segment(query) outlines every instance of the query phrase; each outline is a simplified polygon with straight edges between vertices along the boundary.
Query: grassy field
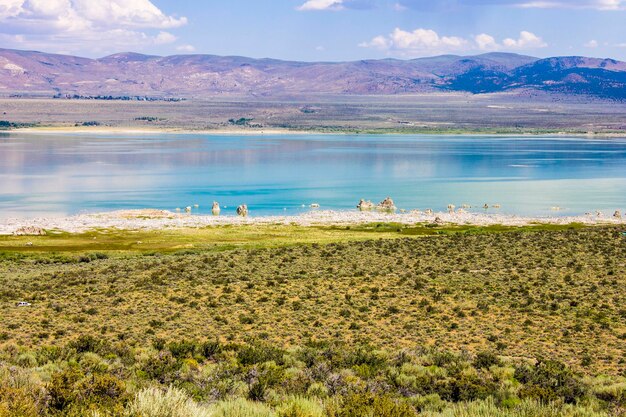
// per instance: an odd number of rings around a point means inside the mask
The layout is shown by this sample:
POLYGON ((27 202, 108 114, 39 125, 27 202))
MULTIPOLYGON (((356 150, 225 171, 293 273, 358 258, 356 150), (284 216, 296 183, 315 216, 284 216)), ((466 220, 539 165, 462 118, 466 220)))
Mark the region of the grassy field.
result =
POLYGON ((348 228, 310 228, 290 226, 225 227, 161 232, 128 232, 105 230, 78 235, 52 234, 41 237, 0 237, 0 415, 80 415, 97 410, 101 415, 346 416, 351 415, 412 416, 419 412, 431 416, 567 416, 622 415, 626 401, 626 257, 626 235, 617 227, 541 226, 518 228, 445 227, 377 224, 348 228), (160 414, 141 407, 177 399, 183 414, 160 414), (18 393, 35 413, 3 414, 18 393), (96 392, 87 400, 73 391, 96 392), (31 302, 30 307, 16 307, 18 300, 31 302))
POLYGON ((314 227, 275 225, 232 225, 203 228, 149 231, 124 231, 113 229, 94 230, 86 233, 74 234, 51 230, 44 236, 22 236, 0 235, 0 254, 11 256, 20 253, 42 254, 48 256, 55 256, 65 253, 81 254, 96 251, 105 251, 109 255, 121 255, 157 251, 162 253, 193 249, 200 251, 204 250, 221 251, 238 248, 264 248, 313 243, 322 244, 364 240, 375 238, 397 238, 409 236, 431 236, 435 235, 484 233, 508 231, 559 230, 578 228, 583 226, 576 224, 563 226, 555 225, 541 225, 521 227, 495 226, 442 226, 423 224, 410 226, 399 224, 375 223, 355 226, 327 227, 314 227))

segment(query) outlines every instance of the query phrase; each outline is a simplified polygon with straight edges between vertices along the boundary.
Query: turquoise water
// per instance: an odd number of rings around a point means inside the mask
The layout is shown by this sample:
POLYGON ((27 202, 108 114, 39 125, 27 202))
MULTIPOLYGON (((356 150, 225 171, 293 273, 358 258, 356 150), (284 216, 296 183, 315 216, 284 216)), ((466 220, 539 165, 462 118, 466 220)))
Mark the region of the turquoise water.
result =
POLYGON ((208 213, 214 199, 227 206, 226 214, 239 204, 247 203, 253 215, 302 213, 313 202, 327 209, 353 209, 361 197, 377 202, 390 195, 400 208, 444 210, 448 204, 482 206, 486 203, 502 205, 502 213, 530 215, 570 215, 598 209, 609 213, 616 209, 626 210, 626 139, 599 139, 462 136, 347 136, 343 135, 243 136, 222 136, 165 134, 132 136, 109 135, 25 134, 0 134, 0 218, 68 214, 149 207, 167 209, 199 204, 199 213, 208 213), (550 210, 555 205, 565 209, 557 213, 550 210))

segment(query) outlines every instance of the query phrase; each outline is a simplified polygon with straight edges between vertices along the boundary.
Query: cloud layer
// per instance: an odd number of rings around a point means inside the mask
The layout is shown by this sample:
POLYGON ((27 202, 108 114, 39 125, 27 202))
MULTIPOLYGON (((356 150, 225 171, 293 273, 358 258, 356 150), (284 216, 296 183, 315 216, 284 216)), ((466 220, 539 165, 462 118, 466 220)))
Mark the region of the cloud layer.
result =
POLYGON ((472 51, 478 50, 485 51, 515 50, 516 51, 543 48, 549 46, 539 36, 527 31, 522 31, 517 39, 507 38, 499 42, 492 36, 487 34, 480 34, 470 39, 454 36, 440 36, 435 30, 419 28, 412 31, 408 31, 397 28, 387 36, 382 35, 374 37, 371 41, 362 43, 358 46, 369 48, 373 48, 385 51, 392 55, 409 56, 417 56, 472 51))
MULTIPOLYGON (((395 10, 400 11, 409 9, 428 10, 454 9, 462 7, 479 6, 509 6, 527 8, 552 8, 575 9, 592 9, 609 11, 614 10, 626 10, 626 0, 442 0, 438 1, 428 0, 399 0, 391 5, 395 10)), ((354 8, 363 8, 356 5, 361 2, 362 4, 363 0, 308 0, 297 9, 302 11, 323 10, 340 10, 354 8)), ((389 5, 389 0, 373 0, 367 3, 376 3, 380 6, 389 5)))
POLYGON ((307 0, 300 6, 295 9, 301 11, 316 11, 329 10, 334 11, 350 9, 354 10, 373 9, 376 5, 377 0, 307 0))
POLYGON ((340 10, 344 9, 343 0, 308 0, 299 7, 298 6, 298 10, 303 11, 333 10, 340 10))
POLYGON ((149 0, 0 0, 0 38, 4 44, 10 43, 17 48, 40 48, 76 52, 88 48, 94 52, 143 47, 151 45, 160 45, 173 43, 178 38, 166 30, 181 27, 187 23, 186 17, 167 16, 149 0))
POLYGON ((626 1, 622 0, 569 0, 565 1, 557 0, 535 0, 537 1, 517 2, 517 6, 531 8, 549 8, 592 9, 609 11, 614 10, 626 10, 626 1))

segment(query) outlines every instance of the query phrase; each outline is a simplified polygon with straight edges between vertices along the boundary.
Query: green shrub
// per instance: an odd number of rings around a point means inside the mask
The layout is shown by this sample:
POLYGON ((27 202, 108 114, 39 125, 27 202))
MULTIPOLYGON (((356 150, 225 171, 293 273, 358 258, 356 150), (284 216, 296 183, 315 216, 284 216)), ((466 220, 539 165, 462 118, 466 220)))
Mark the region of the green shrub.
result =
POLYGON ((72 405, 78 402, 80 394, 76 389, 79 382, 85 376, 77 364, 73 364, 60 371, 53 374, 48 389, 48 393, 50 398, 49 403, 50 408, 54 410, 62 411, 67 409, 72 405))
POLYGON ((534 367, 526 366, 517 367, 513 377, 525 385, 519 391, 520 397, 525 398, 535 398, 545 402, 561 399, 567 403, 574 403, 579 399, 585 395, 586 389, 584 385, 565 364, 554 360, 539 360, 534 367))
POLYGON ((501 361, 498 356, 494 352, 479 352, 476 356, 473 362, 473 366, 478 369, 487 369, 494 365, 499 366, 501 365, 501 361))
POLYGON ((574 406, 568 405, 564 406, 554 403, 544 404, 531 400, 526 400, 511 408, 499 408, 491 398, 487 400, 468 403, 462 403, 450 405, 441 411, 425 411, 420 414, 421 417, 610 417, 607 413, 583 406, 574 406))
POLYGON ((174 377, 174 372, 178 370, 181 364, 175 359, 169 351, 161 351, 155 356, 149 358, 143 365, 141 369, 149 379, 157 381, 161 383, 170 383, 174 377))
POLYGON ((0 385, 0 417, 37 417, 41 415, 43 410, 40 409, 40 402, 28 391, 22 388, 14 388, 2 385, 0 385))
POLYGON ((131 417, 213 417, 219 415, 206 408, 200 406, 189 398, 183 391, 176 388, 171 387, 166 390, 162 390, 155 388, 147 388, 138 392, 126 408, 126 416, 131 417))
POLYGON ((277 417, 324 417, 324 409, 321 404, 317 401, 299 397, 295 397, 290 399, 277 408, 277 417))
POLYGON ((622 407, 626 407, 626 382, 622 382, 615 384, 594 388, 594 392, 595 396, 601 400, 614 405, 622 407))
POLYGON ((329 392, 328 388, 323 384, 321 383, 316 382, 312 384, 311 384, 307 390, 306 394, 311 397, 313 397, 322 398, 322 399, 327 397, 329 392))
POLYGON ((264 344, 252 343, 254 344, 249 344, 238 347, 237 352, 237 358, 242 365, 247 366, 272 361, 281 364, 283 359, 283 351, 277 348, 264 344))
POLYGON ((37 366, 38 362, 34 354, 30 353, 24 353, 20 355, 19 355, 16 361, 17 364, 22 367, 27 368, 33 368, 37 366))
POLYGON ((328 417, 353 417, 357 416, 370 417, 413 417, 417 416, 416 411, 407 403, 392 399, 387 396, 379 396, 369 393, 362 393, 358 394, 353 394, 335 401, 329 402, 326 407, 326 413, 328 417))
POLYGON ((43 385, 39 378, 30 370, 22 369, 15 367, 5 367, 0 364, 0 417, 34 417, 39 416, 45 413, 46 397, 46 393, 43 385))
POLYGON ((104 349, 106 344, 103 340, 97 339, 90 335, 82 335, 77 339, 69 343, 68 347, 75 350, 78 353, 90 352, 99 353, 104 349))
POLYGON ((204 358, 209 359, 213 358, 220 350, 221 348, 219 341, 215 340, 216 341, 207 341, 203 343, 200 347, 200 353, 204 358))
POLYGON ((75 388, 80 393, 79 398, 81 402, 86 403, 93 404, 108 410, 114 409, 126 401, 126 384, 116 376, 109 374, 93 374, 85 379, 75 388))
POLYGON ((226 401, 218 403, 211 408, 211 417, 276 417, 275 413, 266 405, 241 399, 226 401))
POLYGON ((178 342, 172 342, 167 345, 167 349, 171 352, 172 356, 178 359, 189 358, 193 357, 195 351, 197 346, 196 342, 186 340, 182 340, 178 342))

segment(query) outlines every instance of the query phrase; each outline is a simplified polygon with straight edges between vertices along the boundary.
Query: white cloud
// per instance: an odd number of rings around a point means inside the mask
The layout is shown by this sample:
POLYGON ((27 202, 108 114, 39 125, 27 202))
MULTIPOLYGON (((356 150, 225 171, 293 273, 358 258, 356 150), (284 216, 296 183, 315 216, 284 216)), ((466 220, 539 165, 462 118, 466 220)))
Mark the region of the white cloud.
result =
POLYGON ((538 0, 536 1, 531 1, 518 3, 517 6, 528 8, 560 8, 583 9, 592 9, 609 11, 614 10, 626 10, 626 1, 622 0, 571 0, 567 1, 553 0, 538 0))
POLYGON ((492 51, 500 49, 500 45, 499 45, 494 37, 485 33, 477 35, 474 39, 479 50, 490 50, 492 51))
POLYGON ((158 33, 158 34, 154 39, 155 43, 158 44, 169 44, 175 42, 177 39, 177 37, 169 32, 162 31, 158 33))
POLYGON ((186 17, 167 16, 149 0, 0 0, 0 39, 12 39, 16 44, 3 46, 37 48, 59 50, 70 52, 87 51, 111 51, 121 46, 125 49, 173 43, 176 39, 175 35, 163 30, 180 27, 187 23, 186 17))
POLYGON ((402 4, 402 3, 396 2, 398 3, 394 3, 392 7, 393 9, 394 10, 400 12, 408 10, 408 7, 402 4))
POLYGON ((500 44, 493 36, 484 33, 478 35, 471 39, 454 36, 441 36, 433 30, 420 28, 410 32, 397 28, 387 36, 382 35, 374 37, 371 41, 361 43, 359 47, 373 48, 385 51, 392 55, 413 56, 418 56, 458 52, 475 50, 486 51, 533 49, 546 47, 547 45, 539 36, 527 31, 522 31, 518 39, 506 38, 500 44))
POLYGON ((176 47, 176 50, 181 52, 190 53, 195 52, 196 48, 192 45, 188 44, 183 44, 185 45, 180 45, 176 47))
POLYGON ((383 50, 387 50, 392 49, 393 45, 392 41, 386 37, 382 35, 374 37, 371 41, 359 44, 359 47, 370 48, 374 48, 383 50))
POLYGON ((585 43, 583 46, 586 48, 597 48, 599 45, 598 41, 594 40, 590 40, 590 41, 585 43))
POLYGON ((542 39, 533 33, 526 31, 522 31, 518 39, 508 38, 503 40, 504 47, 511 49, 532 49, 543 48, 549 46, 542 39))
POLYGON ((626 10, 626 0, 447 0, 443 1, 421 0, 395 0, 398 2, 392 7, 397 10, 409 9, 422 10, 442 10, 466 7, 500 6, 509 7, 536 8, 549 9, 547 8, 562 9, 590 9, 607 11, 618 10, 626 10))
POLYGON ((410 32, 397 28, 388 36, 378 36, 374 38, 369 42, 362 43, 358 46, 398 52, 409 55, 425 53, 440 53, 456 51, 463 49, 467 46, 468 41, 460 37, 448 36, 441 36, 433 30, 420 28, 410 32))
POLYGON ((344 0, 307 0, 306 2, 297 8, 297 10, 304 11, 334 10, 340 10, 344 9, 343 4, 344 0))
POLYGON ((12 16, 19 13, 21 7, 24 1, 20 0, 3 0, 0 4, 0 19, 4 19, 6 17, 12 16))

